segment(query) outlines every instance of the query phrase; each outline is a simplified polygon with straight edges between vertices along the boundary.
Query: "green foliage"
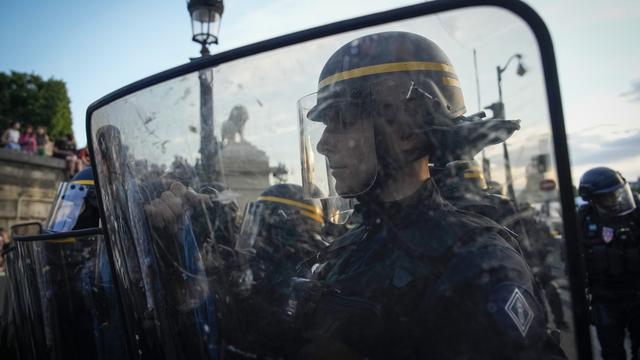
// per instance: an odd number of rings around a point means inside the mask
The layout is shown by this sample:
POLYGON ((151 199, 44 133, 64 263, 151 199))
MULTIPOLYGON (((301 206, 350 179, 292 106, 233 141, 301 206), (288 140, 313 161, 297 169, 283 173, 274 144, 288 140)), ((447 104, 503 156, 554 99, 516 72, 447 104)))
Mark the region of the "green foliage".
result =
POLYGON ((38 75, 12 71, 10 74, 0 72, 0 131, 6 129, 15 121, 22 122, 23 128, 27 124, 46 127, 50 137, 57 138, 72 132, 72 124, 70 104, 65 82, 51 78, 45 81, 38 75))

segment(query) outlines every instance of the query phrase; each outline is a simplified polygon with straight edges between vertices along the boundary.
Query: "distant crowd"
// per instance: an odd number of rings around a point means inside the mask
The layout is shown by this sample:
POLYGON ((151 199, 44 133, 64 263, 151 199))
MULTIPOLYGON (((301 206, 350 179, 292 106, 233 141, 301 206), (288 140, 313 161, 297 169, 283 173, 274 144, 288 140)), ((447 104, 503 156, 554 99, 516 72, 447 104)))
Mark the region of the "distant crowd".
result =
POLYGON ((22 152, 27 154, 43 156, 50 156, 66 160, 67 165, 68 175, 72 176, 90 164, 89 154, 87 148, 78 149, 73 134, 71 133, 56 139, 50 139, 48 135, 46 127, 38 126, 35 130, 32 125, 27 124, 23 131, 21 122, 14 122, 11 127, 4 131, 0 140, 0 145, 5 149, 22 152))

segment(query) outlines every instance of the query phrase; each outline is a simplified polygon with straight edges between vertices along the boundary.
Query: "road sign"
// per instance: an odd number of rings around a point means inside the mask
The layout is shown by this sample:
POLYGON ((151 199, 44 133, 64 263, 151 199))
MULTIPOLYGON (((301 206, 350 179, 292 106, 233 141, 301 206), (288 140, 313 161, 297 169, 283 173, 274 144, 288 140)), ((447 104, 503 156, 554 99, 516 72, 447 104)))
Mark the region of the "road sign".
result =
POLYGON ((554 191, 556 188, 556 183, 554 180, 550 179, 543 179, 545 180, 541 180, 540 183, 539 187, 541 191, 548 191, 546 192, 554 191))

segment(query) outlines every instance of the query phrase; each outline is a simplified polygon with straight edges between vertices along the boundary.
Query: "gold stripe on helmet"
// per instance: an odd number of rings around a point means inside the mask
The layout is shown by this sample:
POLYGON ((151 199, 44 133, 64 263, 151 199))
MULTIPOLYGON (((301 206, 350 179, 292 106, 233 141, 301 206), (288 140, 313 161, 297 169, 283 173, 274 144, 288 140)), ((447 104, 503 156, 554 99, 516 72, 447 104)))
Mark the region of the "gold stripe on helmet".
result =
POLYGON ((322 215, 322 210, 319 208, 299 201, 273 196, 259 196, 256 201, 267 201, 285 204, 301 209, 307 210, 313 214, 322 215))
POLYGON ((322 216, 316 214, 302 209, 299 210, 299 211, 302 215, 307 217, 321 224, 324 224, 324 220, 322 216))
POLYGON ((447 77, 446 76, 442 78, 444 86, 451 86, 460 88, 460 83, 458 79, 447 77))
POLYGON ((341 81, 360 77, 370 75, 395 72, 412 71, 440 71, 452 73, 455 73, 453 66, 434 62, 418 62, 399 62, 382 64, 356 68, 331 75, 320 81, 318 85, 319 88, 341 81))
POLYGON ((465 179, 482 178, 483 176, 481 169, 478 167, 472 167, 463 172, 463 176, 465 179))
POLYGON ((74 180, 76 181, 71 181, 72 184, 85 185, 95 185, 95 184, 94 180, 74 180))
POLYGON ((466 179, 470 179, 481 178, 482 176, 480 173, 476 172, 465 172, 463 176, 466 179))

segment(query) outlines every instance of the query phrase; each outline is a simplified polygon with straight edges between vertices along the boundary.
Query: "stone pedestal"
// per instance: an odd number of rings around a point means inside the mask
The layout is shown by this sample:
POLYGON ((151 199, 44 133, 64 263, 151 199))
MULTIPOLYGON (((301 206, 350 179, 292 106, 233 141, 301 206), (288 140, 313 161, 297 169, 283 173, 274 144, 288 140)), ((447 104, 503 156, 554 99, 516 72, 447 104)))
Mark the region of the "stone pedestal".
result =
POLYGON ((239 142, 228 142, 223 148, 221 153, 224 176, 224 181, 231 190, 239 194, 238 202, 241 210, 249 202, 253 201, 270 185, 269 176, 271 171, 269 165, 269 159, 264 151, 259 149, 249 142, 243 141, 239 142))

